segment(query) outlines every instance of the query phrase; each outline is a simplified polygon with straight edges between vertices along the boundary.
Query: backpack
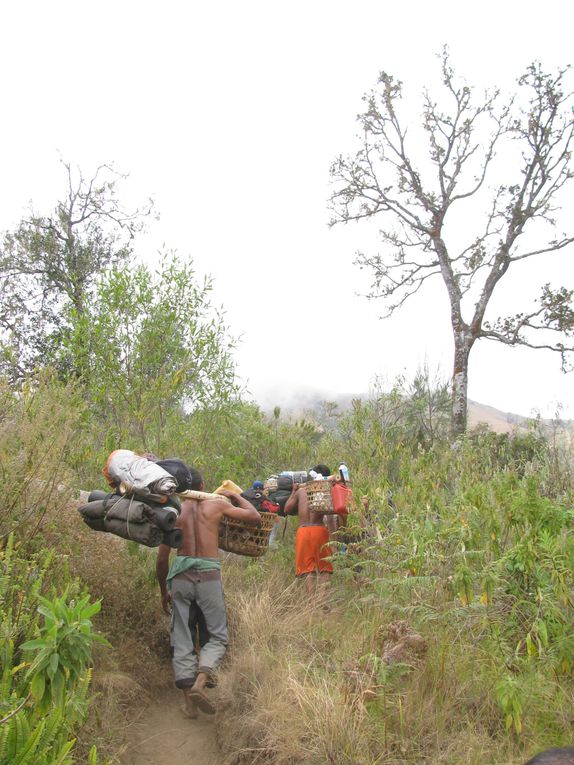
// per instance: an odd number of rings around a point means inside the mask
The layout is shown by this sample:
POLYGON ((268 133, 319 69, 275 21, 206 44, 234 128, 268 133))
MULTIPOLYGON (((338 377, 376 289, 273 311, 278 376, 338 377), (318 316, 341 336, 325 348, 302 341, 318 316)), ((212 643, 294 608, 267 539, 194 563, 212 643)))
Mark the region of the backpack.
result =
POLYGON ((292 476, 286 475, 279 475, 277 478, 277 490, 282 491, 287 491, 291 492, 293 485, 293 480, 292 476))
MULTIPOLYGON (((291 489, 278 489, 269 493, 269 499, 278 505, 279 507, 278 515, 282 516, 286 516, 285 509, 285 505, 287 501, 291 495, 291 489)), ((299 514, 297 509, 293 512, 288 513, 288 515, 295 515, 299 514)))
POLYGON ((192 485, 193 481, 192 476, 188 467, 182 460, 175 458, 167 458, 169 459, 156 460, 155 464, 161 467, 167 472, 174 477, 177 483, 176 492, 183 492, 192 489, 192 485))
POLYGON ((278 513, 280 509, 280 505, 267 498, 263 492, 256 489, 250 488, 241 493, 241 496, 249 501, 259 512, 278 513))

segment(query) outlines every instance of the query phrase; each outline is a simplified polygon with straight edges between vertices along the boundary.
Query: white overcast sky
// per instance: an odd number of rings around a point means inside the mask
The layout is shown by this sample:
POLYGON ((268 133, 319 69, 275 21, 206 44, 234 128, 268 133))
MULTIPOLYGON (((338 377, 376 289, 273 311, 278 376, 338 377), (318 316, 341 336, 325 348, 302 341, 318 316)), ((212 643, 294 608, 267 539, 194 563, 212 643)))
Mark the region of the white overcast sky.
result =
MULTIPOLYGON (((538 58, 548 69, 569 64, 572 58, 573 3, 560 1, 407 2, 317 0, 177 2, 114 1, 32 2, 21 0, 0 7, 0 60, 2 75, 0 230, 13 227, 33 200, 35 210, 48 212, 64 188, 59 156, 90 173, 99 163, 114 162, 118 170, 131 173, 123 195, 127 206, 152 195, 161 217, 139 244, 140 253, 151 261, 162 243, 193 259, 198 272, 213 274, 216 302, 224 306, 231 332, 242 337, 236 356, 243 379, 257 400, 286 405, 289 394, 312 387, 329 394, 366 392, 377 374, 390 383, 399 373, 410 377, 424 363, 448 376, 453 356, 445 288, 424 295, 390 321, 378 320, 383 307, 358 296, 368 288, 369 276, 352 264, 355 249, 366 242, 359 226, 328 228, 329 164, 335 156, 355 149, 356 115, 361 109, 361 98, 384 68, 399 77, 414 96, 438 81, 437 53, 448 43, 455 70, 477 85, 510 88, 529 62, 538 58)), ((558 358, 549 353, 504 348, 482 341, 471 353, 469 398, 526 416, 536 409, 551 417, 560 401, 567 416, 574 417, 574 376, 560 373, 558 358)), ((574 252, 563 255, 556 277, 572 286, 574 252)), ((517 278, 514 297, 524 288, 517 278)))

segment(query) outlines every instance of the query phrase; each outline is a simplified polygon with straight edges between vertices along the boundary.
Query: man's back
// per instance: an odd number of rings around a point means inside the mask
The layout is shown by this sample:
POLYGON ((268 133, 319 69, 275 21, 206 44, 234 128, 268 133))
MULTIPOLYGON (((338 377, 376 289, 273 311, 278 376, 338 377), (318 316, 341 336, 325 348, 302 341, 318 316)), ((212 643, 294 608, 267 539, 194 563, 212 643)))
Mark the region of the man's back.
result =
POLYGON ((304 485, 303 486, 294 488, 292 495, 287 501, 285 508, 286 513, 297 511, 300 525, 319 525, 323 522, 324 514, 311 509, 309 505, 306 489, 304 485))
POLYGON ((179 556, 214 558, 218 557, 218 543, 219 525, 223 515, 250 523, 257 523, 261 521, 261 516, 254 506, 241 496, 229 491, 221 491, 222 498, 206 499, 199 501, 195 499, 187 499, 183 502, 180 516, 176 525, 183 530, 184 541, 178 552, 179 556))
POLYGON ((184 541, 182 546, 178 551, 179 555, 194 557, 216 558, 218 554, 218 533, 220 520, 225 511, 229 506, 229 502, 223 499, 204 500, 200 501, 188 499, 183 502, 181 512, 177 525, 183 531, 184 541))

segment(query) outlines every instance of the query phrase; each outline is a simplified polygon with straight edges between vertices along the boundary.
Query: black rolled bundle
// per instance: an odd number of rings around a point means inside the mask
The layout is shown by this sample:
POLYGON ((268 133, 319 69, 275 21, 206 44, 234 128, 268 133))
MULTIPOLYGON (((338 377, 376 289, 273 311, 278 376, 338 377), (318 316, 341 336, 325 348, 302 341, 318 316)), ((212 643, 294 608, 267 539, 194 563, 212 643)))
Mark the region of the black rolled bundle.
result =
POLYGON ((179 548, 183 543, 183 531, 178 528, 168 531, 164 532, 163 539, 163 543, 173 548, 179 548))
POLYGON ((130 497, 98 491, 90 493, 88 503, 78 509, 85 523, 94 530, 107 532, 149 547, 156 547, 163 542, 165 534, 172 534, 170 540, 180 539, 178 544, 170 544, 170 546, 180 546, 183 537, 173 533, 181 530, 175 529, 178 513, 176 508, 157 504, 148 504, 134 497, 130 497))

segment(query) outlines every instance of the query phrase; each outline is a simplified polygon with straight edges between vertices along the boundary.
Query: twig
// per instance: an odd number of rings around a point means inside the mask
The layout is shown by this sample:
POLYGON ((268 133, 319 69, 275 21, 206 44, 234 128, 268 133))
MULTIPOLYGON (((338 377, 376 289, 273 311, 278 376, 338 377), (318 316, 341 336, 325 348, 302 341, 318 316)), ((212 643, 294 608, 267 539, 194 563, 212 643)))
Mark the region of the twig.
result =
POLYGON ((5 717, 0 720, 0 724, 6 723, 10 719, 20 711, 28 701, 31 697, 31 693, 29 693, 22 703, 5 717))

